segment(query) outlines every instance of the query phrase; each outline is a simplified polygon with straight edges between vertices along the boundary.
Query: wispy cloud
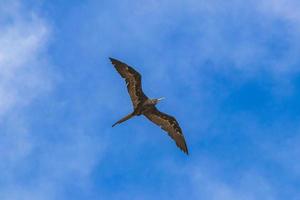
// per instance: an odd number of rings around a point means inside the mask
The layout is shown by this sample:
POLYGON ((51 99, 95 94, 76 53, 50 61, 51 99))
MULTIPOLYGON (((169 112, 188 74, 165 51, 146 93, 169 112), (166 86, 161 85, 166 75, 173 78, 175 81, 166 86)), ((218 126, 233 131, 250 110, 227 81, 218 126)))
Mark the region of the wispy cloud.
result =
POLYGON ((43 53, 48 37, 50 31, 49 28, 43 20, 33 13, 26 14, 19 1, 2 1, 1 5, 0 24, 1 24, 0 33, 0 75, 1 79, 0 84, 0 96, 1 100, 0 105, 0 119, 11 110, 27 104, 36 96, 40 94, 40 92, 50 89, 51 85, 49 78, 45 74, 48 64, 45 57, 43 57, 43 53))
MULTIPOLYGON (((4 200, 29 200, 64 199, 65 193, 64 188, 70 184, 82 191, 89 190, 89 176, 100 159, 105 146, 92 139, 83 127, 68 123, 63 125, 52 121, 43 114, 36 112, 30 113, 28 112, 38 99, 42 99, 56 89, 56 74, 52 70, 47 51, 48 43, 51 38, 51 27, 47 21, 35 12, 21 2, 17 1, 1 1, 0 6, 1 10, 0 19, 1 26, 0 31, 0 124, 1 129, 0 138, 0 156, 2 161, 0 165, 1 176, 0 187, 0 198, 4 200), (49 127, 51 135, 47 135, 46 126, 42 129, 36 129, 37 124, 30 123, 33 119, 41 118, 43 124, 51 123, 56 124, 49 127), (62 134, 59 140, 52 140, 47 138, 54 138, 57 132, 62 134)), ((62 102, 53 102, 53 104, 44 105, 44 109, 50 106, 55 110, 62 102)), ((60 113, 64 112, 60 109, 60 113)))
MULTIPOLYGON (((34 13, 27 13, 20 1, 1 1, 0 6, 0 88, 0 125, 1 129, 0 156, 2 160, 0 167, 1 170, 0 199, 43 199, 35 197, 38 196, 25 189, 18 177, 18 166, 22 166, 32 153, 35 146, 32 133, 28 126, 27 120, 23 113, 23 109, 31 104, 33 100, 50 89, 52 86, 52 81, 47 72, 50 64, 44 54, 45 46, 47 43, 50 31, 50 27, 39 16, 34 13)), ((41 190, 40 196, 43 194, 41 190)))

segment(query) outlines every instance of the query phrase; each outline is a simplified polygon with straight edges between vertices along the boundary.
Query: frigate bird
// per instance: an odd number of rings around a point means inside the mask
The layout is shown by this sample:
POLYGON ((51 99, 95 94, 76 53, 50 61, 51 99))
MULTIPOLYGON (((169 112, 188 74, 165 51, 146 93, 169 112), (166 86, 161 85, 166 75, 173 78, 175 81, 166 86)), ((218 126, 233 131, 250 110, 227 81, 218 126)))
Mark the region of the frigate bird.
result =
POLYGON ((141 79, 141 75, 132 67, 118 60, 113 58, 109 58, 112 63, 122 78, 124 78, 126 83, 128 92, 130 96, 133 106, 133 112, 124 117, 111 126, 113 127, 135 116, 145 115, 144 116, 167 132, 170 137, 175 141, 177 146, 185 153, 188 154, 188 150, 183 133, 178 123, 175 118, 165 113, 161 112, 157 109, 155 105, 164 98, 160 98, 152 99, 148 98, 144 93, 142 89, 141 79))

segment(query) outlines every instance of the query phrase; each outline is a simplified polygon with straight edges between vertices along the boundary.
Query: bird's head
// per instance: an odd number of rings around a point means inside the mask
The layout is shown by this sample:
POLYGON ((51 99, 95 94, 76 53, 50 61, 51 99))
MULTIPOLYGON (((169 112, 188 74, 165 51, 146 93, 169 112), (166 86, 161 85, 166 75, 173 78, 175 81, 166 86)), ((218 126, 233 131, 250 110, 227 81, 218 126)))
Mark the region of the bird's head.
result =
POLYGON ((155 105, 160 101, 166 98, 162 97, 161 98, 153 99, 152 100, 153 104, 155 105))

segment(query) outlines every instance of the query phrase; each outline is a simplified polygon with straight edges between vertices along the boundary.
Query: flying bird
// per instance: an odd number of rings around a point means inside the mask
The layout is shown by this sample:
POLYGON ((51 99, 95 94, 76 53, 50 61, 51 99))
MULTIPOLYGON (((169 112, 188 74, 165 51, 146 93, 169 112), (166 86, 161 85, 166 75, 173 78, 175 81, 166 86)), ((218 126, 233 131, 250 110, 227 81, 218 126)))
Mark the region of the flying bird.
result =
POLYGON ((132 67, 118 60, 113 58, 109 58, 111 62, 122 78, 124 78, 126 83, 128 92, 130 96, 133 106, 133 112, 124 117, 111 126, 113 127, 135 116, 145 115, 144 116, 167 132, 170 137, 175 141, 177 146, 185 153, 188 154, 188 150, 183 133, 178 123, 174 117, 162 112, 157 109, 155 105, 164 98, 159 98, 151 99, 147 97, 144 93, 142 89, 141 79, 141 75, 132 67))

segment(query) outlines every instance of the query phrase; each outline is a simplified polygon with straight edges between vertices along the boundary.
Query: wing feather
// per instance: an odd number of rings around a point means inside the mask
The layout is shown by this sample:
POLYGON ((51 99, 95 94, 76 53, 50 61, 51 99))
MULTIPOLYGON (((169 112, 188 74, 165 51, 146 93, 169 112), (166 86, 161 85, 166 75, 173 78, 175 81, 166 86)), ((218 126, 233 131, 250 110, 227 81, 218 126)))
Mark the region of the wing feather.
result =
POLYGON ((141 76, 136 70, 124 63, 118 60, 113 58, 109 58, 114 66, 115 68, 121 76, 123 78, 124 78, 126 83, 128 92, 129 94, 134 108, 136 108, 142 104, 148 97, 143 93, 142 88, 141 80, 141 76))
POLYGON ((184 152, 187 154, 188 154, 188 150, 184 136, 180 127, 177 121, 174 117, 167 114, 159 111, 156 107, 152 107, 154 108, 144 114, 148 119, 154 123, 159 126, 168 133, 169 136, 175 141, 177 146, 184 152))

